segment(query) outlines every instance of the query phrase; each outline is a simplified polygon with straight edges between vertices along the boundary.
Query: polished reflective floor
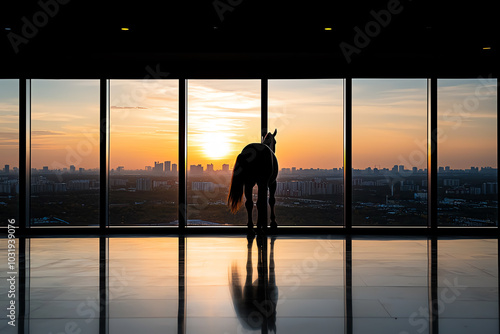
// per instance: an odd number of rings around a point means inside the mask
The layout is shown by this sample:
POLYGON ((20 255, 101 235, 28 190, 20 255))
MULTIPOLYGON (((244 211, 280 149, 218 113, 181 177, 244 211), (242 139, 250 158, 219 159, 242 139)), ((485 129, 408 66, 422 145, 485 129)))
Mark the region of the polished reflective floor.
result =
POLYGON ((15 268, 8 265, 8 239, 0 239, 0 287, 0 333, 225 333, 475 333, 499 333, 499 313, 498 240, 469 238, 409 238, 357 237, 349 238, 320 236, 254 237, 198 237, 50 238, 16 239, 15 268))

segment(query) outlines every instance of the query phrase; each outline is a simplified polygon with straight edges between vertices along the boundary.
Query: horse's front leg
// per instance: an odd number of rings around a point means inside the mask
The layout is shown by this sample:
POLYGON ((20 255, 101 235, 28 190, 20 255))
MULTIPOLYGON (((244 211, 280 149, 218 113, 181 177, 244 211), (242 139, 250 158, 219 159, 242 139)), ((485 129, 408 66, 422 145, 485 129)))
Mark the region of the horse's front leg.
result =
POLYGON ((245 205, 247 212, 248 217, 247 224, 248 228, 253 228, 253 221, 252 217, 253 205, 254 205, 252 196, 253 190, 253 185, 249 184, 245 184, 245 196, 246 200, 245 205))
POLYGON ((270 225, 272 229, 278 228, 277 227, 275 212, 275 202, 276 202, 275 198, 275 194, 277 185, 276 180, 269 185, 270 198, 269 196, 269 203, 271 212, 270 213, 271 225, 270 225))

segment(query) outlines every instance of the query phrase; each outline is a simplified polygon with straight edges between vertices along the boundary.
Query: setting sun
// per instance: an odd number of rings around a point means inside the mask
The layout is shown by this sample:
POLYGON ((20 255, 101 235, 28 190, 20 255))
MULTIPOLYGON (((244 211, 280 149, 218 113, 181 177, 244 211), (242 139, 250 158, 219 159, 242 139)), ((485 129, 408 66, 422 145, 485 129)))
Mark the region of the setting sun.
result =
POLYGON ((227 134, 222 133, 210 132, 206 132, 203 136, 203 152, 206 157, 212 159, 219 159, 227 157, 231 149, 231 145, 229 143, 229 139, 227 134))

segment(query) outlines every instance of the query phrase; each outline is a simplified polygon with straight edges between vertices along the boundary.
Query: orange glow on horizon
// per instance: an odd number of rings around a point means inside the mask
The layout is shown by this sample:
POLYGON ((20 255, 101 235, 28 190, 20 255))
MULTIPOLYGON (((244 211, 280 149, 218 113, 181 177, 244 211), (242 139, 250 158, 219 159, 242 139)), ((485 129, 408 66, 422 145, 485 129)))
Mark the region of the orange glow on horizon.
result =
MULTIPOLYGON (((353 167, 358 170, 368 167, 391 168, 396 164, 427 169, 427 108, 425 79, 376 79, 368 80, 354 79, 353 84, 353 167)), ((269 130, 278 129, 276 152, 280 168, 313 168, 330 169, 343 167, 343 122, 342 79, 322 79, 318 80, 269 80, 269 130)), ((78 168, 93 169, 99 167, 99 80, 32 80, 32 167, 40 169, 44 166, 54 169, 68 168, 71 164, 78 168)), ((127 170, 145 169, 156 161, 178 164, 178 80, 112 80, 110 102, 110 170, 122 165, 127 170)), ((187 166, 214 164, 214 170, 221 170, 224 163, 232 169, 237 156, 248 143, 260 142, 260 80, 188 80, 187 166)), ((472 166, 497 168, 496 80, 439 80, 438 121, 439 135, 438 166, 449 166, 453 169, 467 169, 472 166), (477 105, 473 103, 478 92, 477 105)), ((15 158, 6 157, 5 161, 18 161, 17 152, 11 148, 19 124, 13 121, 14 106, 3 99, 2 132, 10 135, 4 141, 4 151, 15 158)))

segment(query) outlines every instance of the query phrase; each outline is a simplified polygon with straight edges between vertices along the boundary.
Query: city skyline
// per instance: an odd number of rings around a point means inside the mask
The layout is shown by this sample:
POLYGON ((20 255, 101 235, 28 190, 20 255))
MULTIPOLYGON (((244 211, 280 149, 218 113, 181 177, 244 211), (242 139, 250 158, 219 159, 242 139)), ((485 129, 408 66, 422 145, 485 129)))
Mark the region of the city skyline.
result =
MULTIPOLYGON (((111 168, 110 171, 118 172, 125 171, 137 171, 164 172, 178 172, 178 165, 167 160, 163 162, 156 162, 152 165, 145 165, 144 168, 134 169, 127 169, 126 166, 119 166, 116 168, 111 168), (166 162, 171 163, 168 169, 164 167, 166 162)), ((419 168, 415 166, 408 166, 395 164, 391 166, 369 166, 362 168, 352 168, 353 171, 376 172, 376 171, 405 172, 427 172, 427 168, 419 168)), ((438 173, 458 171, 476 172, 496 170, 498 168, 491 166, 471 166, 465 169, 455 168, 451 166, 438 166, 438 173)), ((189 171, 193 168, 204 171, 232 171, 233 165, 226 164, 216 165, 209 163, 204 166, 201 164, 191 164, 187 166, 189 171), (220 166, 220 169, 216 169, 215 166, 220 166)), ((318 171, 343 171, 343 166, 338 167, 324 168, 312 167, 306 168, 291 166, 293 167, 280 167, 280 172, 318 171)), ((49 166, 42 166, 42 168, 31 167, 32 170, 41 171, 61 171, 66 172, 99 171, 99 167, 89 168, 84 168, 71 165, 70 168, 56 169, 50 169, 49 166)), ((18 171, 18 167, 5 164, 2 168, 2 172, 9 171, 18 171)))

